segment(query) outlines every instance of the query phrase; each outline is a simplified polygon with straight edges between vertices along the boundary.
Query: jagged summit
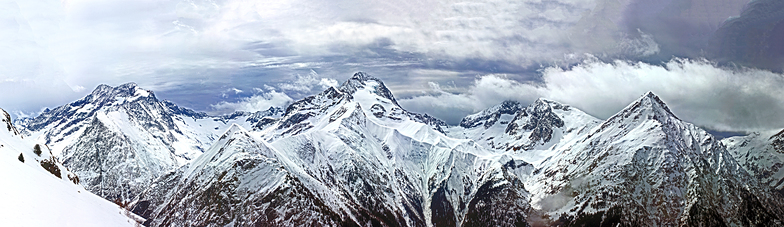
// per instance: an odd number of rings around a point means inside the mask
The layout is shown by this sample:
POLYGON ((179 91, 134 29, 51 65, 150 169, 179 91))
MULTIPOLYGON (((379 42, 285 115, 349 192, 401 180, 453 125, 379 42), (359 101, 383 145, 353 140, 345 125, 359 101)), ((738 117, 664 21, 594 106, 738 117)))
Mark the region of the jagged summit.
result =
POLYGON ((372 76, 367 73, 360 71, 356 73, 349 79, 352 80, 366 81, 369 80, 378 80, 378 79, 372 76))
POLYGON ((127 83, 118 86, 100 85, 91 93, 76 101, 44 112, 39 116, 21 122, 19 129, 22 134, 29 135, 35 140, 47 145, 65 165, 80 176, 86 189, 110 200, 120 199, 127 200, 132 199, 155 179, 171 170, 183 165, 200 156, 210 145, 214 144, 225 130, 235 123, 247 128, 273 121, 282 110, 275 108, 254 113, 240 112, 231 115, 213 116, 178 106, 172 102, 157 99, 152 91, 140 87, 135 83, 127 83))
POLYGON ((237 124, 236 123, 232 123, 232 125, 228 128, 224 134, 225 135, 235 134, 238 133, 247 132, 247 130, 246 130, 237 124))
POLYGON ((107 98, 112 97, 110 98, 125 97, 125 98, 132 97, 155 97, 153 92, 151 90, 147 90, 140 87, 134 82, 130 82, 114 87, 104 84, 102 84, 96 87, 91 94, 85 98, 92 98, 92 100, 97 100, 103 97, 107 98))
POLYGON ((455 139, 438 132, 441 122, 434 118, 406 111, 393 102, 383 83, 359 72, 340 87, 331 87, 316 95, 305 98, 290 105, 283 117, 267 127, 249 132, 249 136, 234 127, 221 136, 208 151, 189 164, 153 183, 157 188, 140 195, 132 210, 151 221, 151 226, 191 225, 288 226, 319 225, 334 226, 519 226, 525 224, 528 197, 519 178, 509 171, 528 171, 528 164, 519 160, 496 161, 488 152, 471 140, 455 139))
MULTIPOLYGON (((77 122, 87 121, 99 111, 114 110, 119 108, 126 109, 130 112, 134 112, 136 117, 147 118, 145 117, 179 114, 196 118, 203 118, 208 116, 204 113, 196 112, 189 109, 180 107, 169 101, 161 101, 156 98, 153 91, 139 87, 136 83, 131 82, 114 87, 104 84, 99 85, 88 95, 74 102, 51 109, 34 118, 18 122, 22 129, 28 132, 42 130, 45 126, 61 125, 63 129, 67 129, 77 124, 77 122), (160 112, 149 116, 138 116, 145 114, 139 113, 149 111, 160 112)), ((47 143, 52 142, 50 138, 54 135, 47 135, 47 143)))
POLYGON ((617 114, 611 118, 611 119, 619 115, 621 115, 625 118, 633 115, 638 116, 644 115, 650 118, 654 118, 658 120, 665 120, 662 118, 671 118, 680 119, 673 114, 666 104, 656 95, 652 92, 649 91, 641 97, 634 102, 629 105, 617 114))
POLYGON ((560 144, 564 140, 570 140, 588 132, 596 125, 600 123, 598 119, 583 112, 576 108, 543 98, 540 98, 526 106, 516 101, 505 101, 498 105, 468 116, 463 119, 458 127, 450 127, 449 134, 454 137, 471 139, 489 148, 503 152, 511 150, 524 153, 525 161, 531 163, 537 163, 548 155, 542 152, 560 144), (536 152, 523 152, 524 151, 538 151, 536 152))
POLYGON ((517 113, 515 117, 504 131, 511 136, 513 136, 518 140, 526 136, 532 142, 520 148, 527 150, 532 148, 539 143, 547 143, 552 139, 555 128, 560 128, 564 126, 564 120, 554 113, 554 109, 559 109, 568 110, 568 107, 565 107, 559 103, 541 98, 539 98, 529 106, 517 113))
POLYGON ((508 113, 509 111, 507 110, 517 109, 521 105, 520 102, 511 100, 508 100, 504 101, 500 104, 495 107, 499 107, 499 111, 504 113, 508 113), (508 112, 503 112, 506 110, 508 112))
POLYGON ((500 119, 502 115, 510 115, 514 116, 521 115, 515 119, 518 119, 527 116, 532 113, 542 113, 536 115, 546 115, 543 113, 551 112, 555 109, 562 109, 565 111, 569 111, 569 106, 544 98, 539 98, 527 106, 525 106, 519 102, 510 100, 504 101, 500 104, 467 116, 462 119, 459 125, 464 128, 472 128, 481 125, 486 129, 492 126, 500 119))
POLYGON ((551 104, 556 104, 560 106, 560 103, 542 98, 540 97, 531 104, 530 107, 532 107, 534 112, 551 111, 552 111, 551 104))
POLYGON ((519 111, 525 107, 520 103, 516 101, 507 100, 498 105, 489 108, 480 112, 473 114, 467 116, 462 119, 459 125, 464 128, 471 128, 476 127, 481 125, 485 128, 489 128, 497 122, 502 115, 515 115, 519 111))
POLYGON ((364 87, 369 86, 373 86, 376 94, 384 98, 389 99, 393 103, 398 106, 400 106, 391 92, 384 84, 380 79, 373 77, 366 73, 362 72, 357 72, 349 79, 342 84, 338 89, 349 94, 354 94, 358 90, 364 87))
POLYGON ((601 131, 610 129, 615 127, 609 125, 634 125, 641 124, 649 120, 658 121, 661 125, 670 126, 674 126, 678 124, 685 123, 672 113, 666 104, 657 96, 651 92, 647 92, 642 96, 614 115, 604 122, 598 131, 601 131))
POLYGON ((517 119, 521 116, 526 116, 524 115, 529 114, 538 118, 541 118, 552 114, 554 108, 550 107, 550 102, 542 98, 538 98, 538 99, 529 105, 525 112, 519 113, 517 119))
POLYGON ((442 127, 446 127, 446 123, 429 115, 409 112, 403 109, 383 82, 362 72, 359 72, 346 81, 338 88, 330 87, 318 94, 304 98, 289 105, 277 124, 275 128, 279 130, 287 129, 280 135, 295 135, 301 132, 317 127, 323 127, 339 119, 350 116, 356 109, 358 114, 375 117, 375 119, 399 123, 403 121, 410 120, 430 125, 439 132, 444 132, 442 127), (318 121, 322 118, 326 121, 318 121))

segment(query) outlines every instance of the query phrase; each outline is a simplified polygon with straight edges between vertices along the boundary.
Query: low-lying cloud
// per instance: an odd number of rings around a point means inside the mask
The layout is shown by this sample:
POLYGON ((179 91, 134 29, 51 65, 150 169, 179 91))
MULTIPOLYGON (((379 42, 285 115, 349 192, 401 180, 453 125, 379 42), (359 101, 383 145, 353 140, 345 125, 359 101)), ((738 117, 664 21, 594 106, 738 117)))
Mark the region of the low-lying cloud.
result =
POLYGON ((472 86, 464 93, 456 94, 436 91, 435 94, 415 97, 399 101, 402 105, 410 110, 429 113, 453 123, 459 122, 459 116, 469 112, 475 112, 506 100, 516 100, 525 103, 530 103, 538 97, 544 97, 576 107, 599 118, 605 119, 619 111, 648 91, 652 91, 663 99, 680 118, 711 130, 728 131, 753 131, 784 128, 784 118, 780 117, 784 108, 784 75, 764 70, 743 68, 733 69, 718 67, 714 63, 702 60, 675 59, 661 65, 623 61, 604 62, 596 60, 589 61, 566 69, 555 67, 546 68, 542 73, 542 83, 521 83, 496 75, 489 75, 478 78, 472 86))
POLYGON ((338 83, 337 80, 330 78, 323 78, 318 75, 318 73, 311 69, 308 74, 302 75, 295 75, 295 79, 289 82, 280 83, 278 86, 281 89, 285 91, 289 91, 293 92, 304 93, 308 95, 313 93, 315 89, 319 89, 323 90, 332 87, 337 87, 338 83))
POLYGON ((268 109, 271 107, 284 107, 292 102, 294 100, 284 93, 273 90, 266 92, 260 89, 258 89, 256 94, 249 97, 240 98, 237 102, 230 102, 224 101, 210 106, 214 109, 213 114, 224 114, 236 111, 254 112, 268 109))

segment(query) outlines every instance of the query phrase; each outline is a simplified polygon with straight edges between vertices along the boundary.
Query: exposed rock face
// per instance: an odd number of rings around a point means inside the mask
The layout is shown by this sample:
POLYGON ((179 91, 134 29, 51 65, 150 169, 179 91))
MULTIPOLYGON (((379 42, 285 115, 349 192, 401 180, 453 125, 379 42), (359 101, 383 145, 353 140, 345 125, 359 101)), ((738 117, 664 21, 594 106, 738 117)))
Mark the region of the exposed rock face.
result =
POLYGON ((14 136, 19 135, 19 132, 16 127, 12 123, 10 115, 5 111, 1 109, 0 110, 0 122, 6 127, 4 127, 8 132, 14 136))
POLYGON ((522 106, 519 102, 513 101, 505 101, 501 103, 501 104, 482 111, 476 114, 470 115, 461 120, 460 126, 464 128, 472 128, 482 126, 487 129, 495 125, 502 116, 503 115, 515 115, 526 107, 522 106))
POLYGON ((519 158, 531 163, 538 163, 556 151, 561 144, 589 133, 590 129, 598 125, 602 121, 575 108, 553 101, 540 98, 528 106, 524 106, 518 102, 512 101, 506 101, 500 104, 464 118, 459 126, 448 127, 447 133, 450 137, 471 139, 484 146, 499 153, 512 152, 519 158))
MULTIPOLYGON (((538 99, 530 106, 522 111, 519 111, 513 120, 506 128, 505 132, 510 135, 515 136, 517 140, 521 139, 525 131, 529 132, 528 137, 529 143, 522 145, 521 149, 528 150, 534 147, 538 142, 545 143, 549 142, 552 139, 555 128, 560 128, 564 126, 564 121, 553 112, 553 109, 564 109, 562 105, 554 102, 549 102, 542 99, 538 99)), ((568 110, 568 106, 564 110, 568 110)))

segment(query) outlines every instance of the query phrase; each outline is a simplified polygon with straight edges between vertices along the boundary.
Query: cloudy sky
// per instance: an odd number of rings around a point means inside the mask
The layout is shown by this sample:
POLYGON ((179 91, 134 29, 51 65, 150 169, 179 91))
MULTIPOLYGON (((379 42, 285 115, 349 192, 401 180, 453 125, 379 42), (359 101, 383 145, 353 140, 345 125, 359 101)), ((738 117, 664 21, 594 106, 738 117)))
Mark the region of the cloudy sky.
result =
POLYGON ((55 107, 83 97, 99 84, 119 85, 130 81, 155 91, 158 97, 201 111, 219 115, 237 110, 252 111, 280 106, 343 82, 355 72, 364 71, 385 81, 404 107, 412 111, 429 113, 454 124, 466 115, 510 99, 528 103, 541 96, 578 107, 600 118, 607 118, 649 90, 660 95, 681 118, 714 131, 751 131, 784 128, 784 78, 781 73, 784 60, 784 3, 776 0, 559 0, 384 0, 337 0, 327 1, 305 0, 0 0, 0 106, 18 117, 34 115, 47 107, 55 107))

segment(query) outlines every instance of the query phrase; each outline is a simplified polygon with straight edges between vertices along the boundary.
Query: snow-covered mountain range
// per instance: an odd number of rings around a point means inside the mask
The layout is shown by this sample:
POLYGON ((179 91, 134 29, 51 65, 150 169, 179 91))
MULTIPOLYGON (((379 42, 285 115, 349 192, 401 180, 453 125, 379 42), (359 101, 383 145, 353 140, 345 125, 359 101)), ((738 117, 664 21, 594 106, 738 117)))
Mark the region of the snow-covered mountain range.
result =
POLYGON ((775 131, 757 132, 744 136, 727 138, 722 141, 733 156, 741 166, 758 179, 761 183, 766 184, 773 188, 779 195, 784 196, 784 130, 773 130, 775 131))
POLYGON ((509 101, 465 117, 459 125, 451 126, 429 115, 405 111, 381 80, 359 72, 341 85, 292 103, 287 108, 272 108, 254 113, 239 112, 224 116, 211 116, 156 99, 155 94, 132 83, 114 87, 103 85, 81 100, 47 111, 35 118, 18 120, 20 130, 8 130, 22 141, 51 147, 53 160, 63 160, 62 169, 71 169, 87 189, 107 199, 133 200, 128 209, 145 219, 145 226, 314 226, 600 226, 675 226, 777 226, 784 220, 783 133, 772 131, 718 141, 705 131, 676 117, 659 97, 649 92, 607 120, 600 120, 572 106, 541 98, 528 105, 509 101))
POLYGON ((50 146, 54 155, 62 159, 63 164, 79 176, 83 185, 89 190, 110 200, 120 199, 126 201, 133 198, 159 176, 180 166, 197 157, 216 140, 218 135, 234 122, 251 128, 265 117, 279 116, 283 111, 274 108, 252 114, 240 112, 231 115, 215 117, 180 107, 171 102, 158 100, 152 91, 140 88, 134 83, 128 83, 115 87, 100 85, 90 94, 79 100, 44 112, 36 118, 18 120, 22 132, 36 142, 50 146))
POLYGON ((400 107, 380 80, 358 73, 338 88, 333 88, 290 105, 283 117, 266 127, 248 133, 237 128, 228 131, 210 151, 192 163, 160 179, 134 203, 134 211, 146 217, 153 226, 174 224, 213 225, 218 226, 230 223, 242 225, 291 224, 384 225, 401 226, 452 225, 468 223, 496 223, 500 225, 525 223, 528 206, 526 193, 519 178, 505 169, 493 154, 470 140, 449 138, 440 132, 444 124, 426 115, 413 114, 400 107), (247 173, 276 170, 263 176, 277 176, 277 181, 247 173), (504 218, 481 215, 494 212, 509 212, 504 218), (208 204, 226 204, 226 208, 220 209, 208 204), (193 219, 182 218, 191 216, 204 217, 193 219))

